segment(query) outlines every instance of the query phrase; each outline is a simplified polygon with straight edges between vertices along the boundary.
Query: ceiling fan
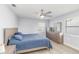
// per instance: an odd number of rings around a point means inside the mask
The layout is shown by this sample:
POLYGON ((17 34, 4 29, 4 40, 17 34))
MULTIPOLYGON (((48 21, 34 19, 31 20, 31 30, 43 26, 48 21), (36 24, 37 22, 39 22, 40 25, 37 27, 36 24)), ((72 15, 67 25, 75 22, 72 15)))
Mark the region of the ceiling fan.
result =
POLYGON ((41 11, 40 16, 40 17, 44 18, 45 17, 52 17, 51 13, 52 15, 52 11, 45 12, 45 10, 41 9, 40 13, 41 11))

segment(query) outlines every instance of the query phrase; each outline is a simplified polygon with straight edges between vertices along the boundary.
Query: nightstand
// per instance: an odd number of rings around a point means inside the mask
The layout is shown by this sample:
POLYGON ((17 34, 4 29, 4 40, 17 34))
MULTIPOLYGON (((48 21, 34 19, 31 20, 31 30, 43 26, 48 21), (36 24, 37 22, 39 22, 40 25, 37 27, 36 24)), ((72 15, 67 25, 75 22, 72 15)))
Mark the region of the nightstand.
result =
POLYGON ((5 54, 15 54, 16 52, 16 45, 9 45, 5 47, 5 54))

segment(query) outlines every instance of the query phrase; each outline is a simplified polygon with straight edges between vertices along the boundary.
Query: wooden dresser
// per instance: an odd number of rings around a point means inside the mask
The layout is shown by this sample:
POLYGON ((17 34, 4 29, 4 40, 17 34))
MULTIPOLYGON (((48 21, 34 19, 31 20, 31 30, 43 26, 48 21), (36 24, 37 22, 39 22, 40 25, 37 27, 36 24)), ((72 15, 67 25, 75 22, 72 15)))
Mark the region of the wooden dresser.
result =
POLYGON ((61 44, 63 43, 63 35, 59 35, 61 34, 58 32, 47 32, 46 34, 49 39, 61 44))
POLYGON ((14 45, 9 45, 5 47, 5 54, 15 54, 16 52, 16 46, 14 45))

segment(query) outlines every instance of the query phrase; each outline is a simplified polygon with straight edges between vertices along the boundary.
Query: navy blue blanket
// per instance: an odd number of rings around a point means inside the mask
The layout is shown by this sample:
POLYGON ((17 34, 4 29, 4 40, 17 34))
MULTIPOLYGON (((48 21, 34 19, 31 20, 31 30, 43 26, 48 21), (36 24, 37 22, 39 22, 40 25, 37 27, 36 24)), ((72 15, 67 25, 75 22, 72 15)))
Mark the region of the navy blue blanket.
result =
POLYGON ((22 35, 23 37, 21 41, 14 39, 10 39, 9 44, 14 45, 16 45, 16 51, 28 49, 36 48, 41 47, 45 47, 52 48, 52 44, 51 46, 49 39, 47 37, 37 34, 26 34, 22 35))

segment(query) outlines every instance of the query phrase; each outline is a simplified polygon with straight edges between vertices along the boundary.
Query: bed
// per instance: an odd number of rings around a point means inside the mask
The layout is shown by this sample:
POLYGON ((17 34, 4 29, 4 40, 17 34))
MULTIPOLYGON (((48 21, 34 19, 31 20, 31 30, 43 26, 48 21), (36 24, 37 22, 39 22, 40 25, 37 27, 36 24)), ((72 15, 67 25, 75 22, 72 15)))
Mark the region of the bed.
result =
MULTIPOLYGON (((16 53, 22 53, 36 50, 47 48, 48 49, 52 48, 52 46, 48 38, 43 35, 39 34, 22 34, 21 37, 22 35, 22 39, 20 40, 15 39, 17 38, 10 38, 9 40, 9 44, 12 45, 16 45, 16 53)), ((12 36, 13 36, 13 35, 12 34, 12 36)))

